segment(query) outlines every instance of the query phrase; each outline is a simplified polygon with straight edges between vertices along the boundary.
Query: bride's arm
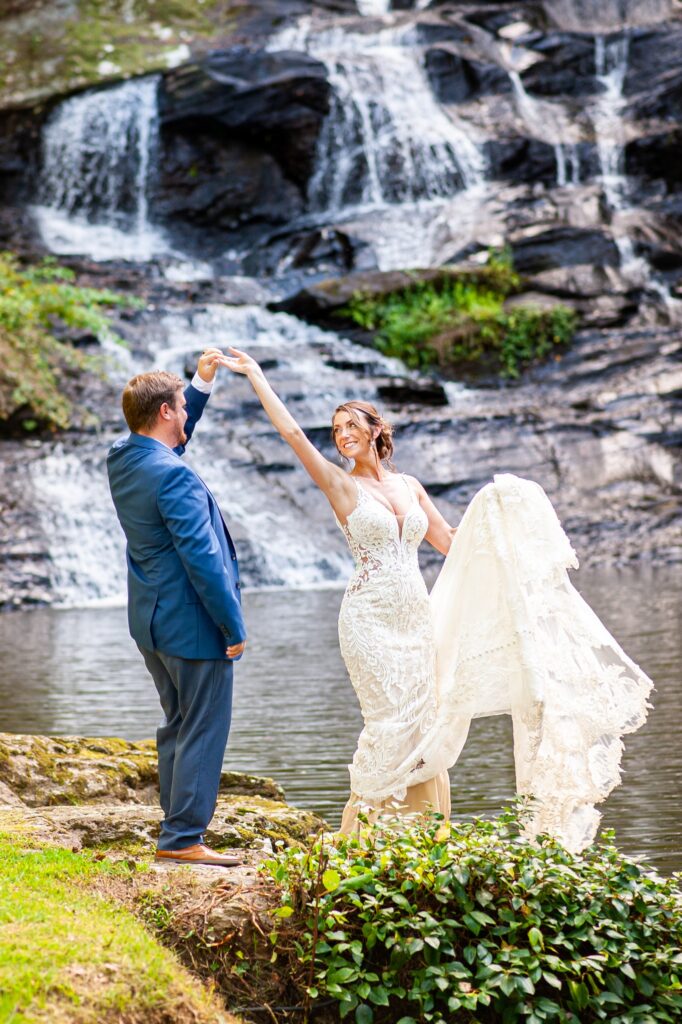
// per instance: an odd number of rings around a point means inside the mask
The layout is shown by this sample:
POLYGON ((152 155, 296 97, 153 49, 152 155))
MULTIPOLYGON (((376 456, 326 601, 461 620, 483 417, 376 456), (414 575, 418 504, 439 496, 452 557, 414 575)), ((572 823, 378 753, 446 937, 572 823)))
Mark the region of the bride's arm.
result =
POLYGON ((434 548, 444 555, 447 555, 458 528, 450 526, 435 506, 421 483, 415 478, 410 476, 408 478, 417 495, 420 504, 428 518, 428 527, 425 538, 434 548))
POLYGON ((246 375, 271 422, 280 435, 291 447, 314 482, 326 495, 335 511, 345 517, 344 510, 336 507, 345 496, 354 503, 357 494, 348 476, 341 468, 325 458, 309 440, 303 430, 271 387, 258 363, 245 352, 229 347, 230 356, 223 356, 221 362, 234 372, 246 375))

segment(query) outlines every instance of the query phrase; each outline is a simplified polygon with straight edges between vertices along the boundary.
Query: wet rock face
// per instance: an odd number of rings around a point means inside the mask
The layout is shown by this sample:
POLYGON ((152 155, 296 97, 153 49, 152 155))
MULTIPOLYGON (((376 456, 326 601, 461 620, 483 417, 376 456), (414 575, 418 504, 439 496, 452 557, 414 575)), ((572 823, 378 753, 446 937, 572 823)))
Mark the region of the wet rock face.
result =
POLYGON ((313 167, 317 137, 328 106, 329 87, 322 64, 301 54, 274 54, 238 46, 230 51, 212 53, 197 65, 187 65, 165 76, 160 90, 159 109, 162 151, 153 214, 167 222, 187 221, 194 225, 232 230, 252 222, 274 225, 286 222, 303 209, 303 194, 313 167))

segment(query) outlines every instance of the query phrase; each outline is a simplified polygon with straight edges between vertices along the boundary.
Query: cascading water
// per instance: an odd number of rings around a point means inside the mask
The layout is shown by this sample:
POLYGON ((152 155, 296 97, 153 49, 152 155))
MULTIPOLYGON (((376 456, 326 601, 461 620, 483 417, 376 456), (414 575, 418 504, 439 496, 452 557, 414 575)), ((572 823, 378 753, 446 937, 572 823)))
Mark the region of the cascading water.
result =
POLYGON ((632 240, 627 230, 627 215, 630 204, 628 182, 624 169, 625 132, 622 115, 624 103, 623 90, 628 67, 629 39, 627 32, 611 37, 595 36, 595 74, 601 89, 591 111, 600 165, 600 181, 611 216, 614 241, 619 251, 621 273, 633 285, 646 288, 662 300, 669 316, 677 318, 682 311, 682 303, 671 296, 669 288, 658 279, 645 259, 636 255, 632 240))
MULTIPOLYGON (((313 585, 345 580, 348 574, 349 558, 343 536, 335 529, 325 502, 318 497, 301 468, 268 474, 265 453, 278 464, 288 460, 288 448, 273 435, 245 380, 224 371, 185 457, 196 467, 218 499, 238 543, 245 581, 249 584, 313 585)), ((378 381, 405 376, 405 368, 396 361, 362 349, 332 333, 311 327, 288 315, 270 313, 257 306, 229 307, 215 304, 200 310, 168 311, 153 328, 157 335, 143 362, 118 369, 121 383, 131 374, 159 366, 180 373, 198 348, 229 343, 246 349, 270 366, 273 382, 303 427, 328 434, 331 413, 337 404, 356 396, 376 402, 378 381)), ((67 606, 122 599, 125 591, 124 541, 109 495, 104 459, 113 437, 99 438, 95 451, 89 443, 67 452, 60 444, 31 464, 31 482, 51 562, 50 583, 57 602, 67 606)))
POLYGON ((58 253, 82 253, 97 259, 122 258, 144 260, 167 250, 162 234, 148 222, 148 175, 157 149, 157 76, 131 80, 116 87, 85 93, 64 101, 50 118, 44 130, 42 169, 39 191, 40 203, 34 210, 42 235, 49 248, 58 253))
MULTIPOLYGON (((392 26, 370 33, 336 26, 313 32, 309 18, 304 18, 294 27, 283 31, 270 44, 270 49, 302 50, 325 64, 332 89, 332 104, 319 138, 316 167, 307 192, 311 213, 346 222, 358 216, 371 226, 369 232, 381 269, 437 263, 435 223, 448 221, 447 202, 466 190, 468 201, 458 204, 458 221, 464 209, 471 211, 485 181, 486 163, 481 147, 474 141, 471 128, 437 103, 423 68, 416 34, 410 26, 392 26)), ((467 216, 458 228, 466 233, 467 216)))
POLYGON ((606 201, 614 221, 614 240, 619 250, 622 272, 633 283, 644 284, 648 276, 648 268, 644 260, 635 255, 631 239, 618 226, 619 215, 627 208, 628 185, 624 170, 624 153, 625 135, 622 117, 623 99, 623 87, 627 70, 629 47, 629 36, 625 33, 608 39, 600 35, 595 37, 595 74, 601 89, 593 107, 592 114, 600 166, 600 180, 606 201))
POLYGON ((391 0, 356 0, 359 13, 364 16, 380 16, 389 12, 391 8, 391 0))
POLYGON ((551 144, 554 148, 557 171, 557 185, 562 187, 568 184, 580 184, 580 169, 578 149, 575 141, 569 141, 574 130, 566 113, 556 104, 545 101, 540 101, 530 95, 525 88, 518 72, 514 70, 508 70, 519 112, 534 136, 551 144))

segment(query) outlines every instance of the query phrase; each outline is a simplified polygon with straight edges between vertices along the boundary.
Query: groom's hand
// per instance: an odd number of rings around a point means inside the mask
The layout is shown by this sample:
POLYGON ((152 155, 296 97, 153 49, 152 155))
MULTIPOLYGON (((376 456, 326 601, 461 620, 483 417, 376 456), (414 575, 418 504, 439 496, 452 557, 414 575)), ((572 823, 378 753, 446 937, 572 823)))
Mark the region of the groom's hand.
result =
POLYGON ((204 350, 198 362, 197 371, 200 377, 207 383, 212 381, 215 377, 217 369, 220 364, 220 360, 224 358, 223 354, 220 349, 211 347, 204 350))
POLYGON ((241 642, 241 643, 227 647, 226 652, 227 657, 231 660, 235 659, 242 655, 244 651, 246 645, 246 641, 241 642))

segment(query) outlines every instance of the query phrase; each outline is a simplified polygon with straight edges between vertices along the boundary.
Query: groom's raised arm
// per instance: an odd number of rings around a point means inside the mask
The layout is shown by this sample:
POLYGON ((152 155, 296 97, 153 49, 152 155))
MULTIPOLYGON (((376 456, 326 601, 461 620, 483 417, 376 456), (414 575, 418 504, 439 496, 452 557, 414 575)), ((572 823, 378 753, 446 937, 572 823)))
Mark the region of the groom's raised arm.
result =
POLYGON ((218 360, 223 354, 216 348, 205 349, 200 358, 195 374, 184 393, 186 404, 187 419, 184 429, 186 441, 172 450, 178 455, 183 455, 197 423, 201 417, 207 403, 213 387, 216 371, 219 364, 218 360))

